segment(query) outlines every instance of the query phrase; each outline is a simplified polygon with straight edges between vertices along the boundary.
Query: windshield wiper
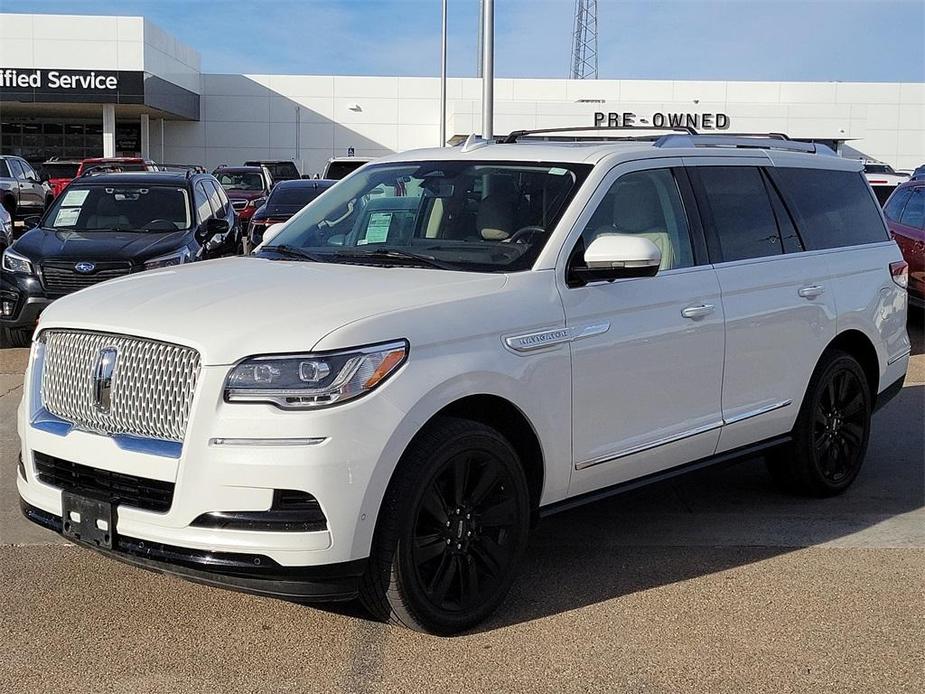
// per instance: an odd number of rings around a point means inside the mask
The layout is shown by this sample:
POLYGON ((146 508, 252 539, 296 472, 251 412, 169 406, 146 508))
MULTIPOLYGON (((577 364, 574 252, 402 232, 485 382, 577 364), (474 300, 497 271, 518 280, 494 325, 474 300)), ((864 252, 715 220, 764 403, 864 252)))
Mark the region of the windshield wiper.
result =
POLYGON ((261 252, 270 251, 275 253, 293 258, 298 258, 315 262, 326 262, 321 256, 313 254, 293 246, 282 244, 284 245, 271 245, 260 249, 261 252))
POLYGON ((448 270, 458 270, 457 266, 438 260, 431 256, 420 255, 412 252, 394 248, 381 248, 370 251, 339 251, 336 255, 343 258, 349 258, 353 257, 364 258, 373 258, 377 257, 401 260, 412 261, 416 264, 439 269, 448 270))

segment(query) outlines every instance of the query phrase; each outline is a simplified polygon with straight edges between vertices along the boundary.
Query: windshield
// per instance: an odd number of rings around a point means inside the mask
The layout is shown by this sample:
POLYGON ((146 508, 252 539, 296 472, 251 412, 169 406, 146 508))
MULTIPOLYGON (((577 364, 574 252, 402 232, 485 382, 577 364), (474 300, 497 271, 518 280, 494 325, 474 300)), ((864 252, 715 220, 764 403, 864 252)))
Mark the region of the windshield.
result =
POLYGON ((310 202, 327 190, 330 186, 323 186, 279 186, 274 189, 271 194, 268 201, 268 205, 272 206, 276 205, 283 206, 297 206, 302 207, 310 202))
POLYGON ((325 178, 338 180, 345 177, 366 163, 365 161, 330 161, 325 172, 325 178))
POLYGON ((262 175, 255 172, 233 173, 217 172, 216 177, 225 190, 248 191, 260 191, 264 188, 262 175))
POLYGON ((44 163, 41 167, 48 178, 75 178, 79 167, 79 163, 58 163, 44 163))
POLYGON ((162 186, 103 185, 76 185, 72 183, 63 194, 58 197, 45 215, 42 226, 46 228, 83 232, 100 231, 170 232, 189 228, 191 224, 190 206, 186 191, 181 188, 162 186))
POLYGON ((879 164, 865 164, 864 169, 865 173, 882 174, 891 174, 895 173, 893 169, 889 165, 879 164))
POLYGON ((375 165, 340 182, 294 217, 262 252, 269 253, 281 247, 292 256, 292 248, 323 262, 361 262, 365 264, 404 264, 474 271, 516 271, 530 268, 569 201, 591 168, 586 165, 450 161, 375 165))

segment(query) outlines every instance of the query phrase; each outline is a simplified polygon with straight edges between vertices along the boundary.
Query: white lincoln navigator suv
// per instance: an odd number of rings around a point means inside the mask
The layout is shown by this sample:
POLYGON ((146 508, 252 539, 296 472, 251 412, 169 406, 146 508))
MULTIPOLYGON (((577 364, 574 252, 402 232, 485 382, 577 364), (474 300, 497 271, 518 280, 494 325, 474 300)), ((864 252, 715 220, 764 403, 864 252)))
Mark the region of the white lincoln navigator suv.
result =
POLYGON ((22 446, 18 488, 26 517, 80 544, 140 566, 207 583, 271 595, 318 600, 359 599, 378 617, 437 634, 473 627, 501 603, 515 576, 533 522, 557 510, 732 457, 763 452, 773 480, 801 494, 823 496, 843 492, 859 473, 868 442, 872 411, 900 389, 908 364, 906 269, 860 166, 821 147, 781 139, 674 134, 609 141, 553 142, 512 134, 504 142, 401 153, 364 166, 311 203, 248 256, 143 272, 80 291, 50 305, 36 330, 18 422, 22 446))

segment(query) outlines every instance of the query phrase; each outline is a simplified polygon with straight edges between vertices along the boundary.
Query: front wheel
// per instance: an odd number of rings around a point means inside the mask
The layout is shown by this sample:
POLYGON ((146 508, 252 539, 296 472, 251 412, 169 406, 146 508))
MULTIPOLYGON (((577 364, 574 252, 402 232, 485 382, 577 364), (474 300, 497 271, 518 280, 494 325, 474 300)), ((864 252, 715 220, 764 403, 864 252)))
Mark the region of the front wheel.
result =
POLYGON ((526 546, 529 529, 530 502, 525 475, 515 450, 499 432, 477 422, 445 417, 433 423, 417 437, 404 456, 386 494, 373 543, 369 566, 360 588, 361 601, 374 616, 412 629, 440 634, 451 634, 469 629, 490 615, 506 596, 526 546))
POLYGON ((824 356, 811 380, 794 429, 792 444, 774 453, 768 460, 769 469, 773 478, 787 490, 801 494, 820 497, 833 496, 846 490, 858 475, 865 456, 869 438, 872 407, 872 397, 867 379, 861 366, 853 356, 841 351, 833 351, 824 356))

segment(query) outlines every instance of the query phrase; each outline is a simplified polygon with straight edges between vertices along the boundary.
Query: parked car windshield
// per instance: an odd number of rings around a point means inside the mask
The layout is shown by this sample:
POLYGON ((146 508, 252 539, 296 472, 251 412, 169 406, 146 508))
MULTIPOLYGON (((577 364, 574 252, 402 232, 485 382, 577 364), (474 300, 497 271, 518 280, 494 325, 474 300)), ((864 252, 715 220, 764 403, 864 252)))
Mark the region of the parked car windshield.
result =
POLYGON ((263 177, 258 173, 254 172, 235 173, 217 172, 216 177, 221 185, 227 190, 246 191, 260 191, 264 189, 263 177))
POLYGON ((292 258, 294 248, 313 260, 325 262, 361 262, 365 264, 403 264, 473 271, 516 271, 529 269, 545 244, 552 229, 588 173, 588 165, 446 161, 374 165, 337 184, 295 216, 260 252, 264 254, 283 253, 292 258))
POLYGON ((76 177, 79 167, 79 163, 53 162, 46 162, 40 166, 45 174, 48 178, 72 178, 76 177))
POLYGON ((103 184, 93 185, 76 185, 72 184, 54 202, 44 218, 42 226, 46 228, 84 232, 104 231, 159 232, 171 232, 189 228, 192 224, 188 195, 184 189, 170 186, 148 186, 103 184))
POLYGON ((328 189, 330 185, 323 186, 317 185, 301 185, 299 186, 279 186, 274 189, 271 194, 268 201, 268 205, 272 206, 276 205, 283 206, 304 206, 316 198, 328 189))

